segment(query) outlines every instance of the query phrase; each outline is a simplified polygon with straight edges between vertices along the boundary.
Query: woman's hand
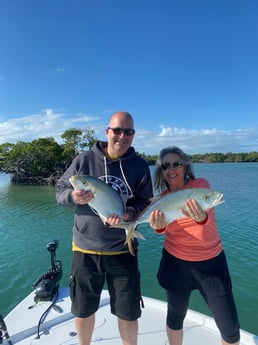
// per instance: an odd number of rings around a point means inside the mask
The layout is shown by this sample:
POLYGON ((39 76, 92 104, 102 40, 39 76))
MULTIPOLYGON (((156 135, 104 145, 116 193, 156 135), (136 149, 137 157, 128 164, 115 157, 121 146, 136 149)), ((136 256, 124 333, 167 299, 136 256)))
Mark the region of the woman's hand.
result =
POLYGON ((165 221, 165 216, 161 211, 157 210, 151 212, 149 220, 150 225, 154 230, 157 229, 162 229, 166 227, 167 223, 165 221))
POLYGON ((205 222, 206 218, 207 220, 207 215, 206 211, 201 208, 198 202, 194 199, 187 199, 185 203, 186 209, 187 210, 181 209, 181 211, 185 216, 190 218, 196 222, 199 223, 205 222))

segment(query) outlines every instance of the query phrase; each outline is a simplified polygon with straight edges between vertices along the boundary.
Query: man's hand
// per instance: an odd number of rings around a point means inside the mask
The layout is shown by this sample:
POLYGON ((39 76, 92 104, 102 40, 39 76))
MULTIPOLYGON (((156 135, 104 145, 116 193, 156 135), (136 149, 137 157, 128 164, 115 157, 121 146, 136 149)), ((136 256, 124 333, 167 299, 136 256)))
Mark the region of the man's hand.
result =
POLYGON ((75 203, 81 205, 85 205, 89 203, 94 197, 94 194, 89 189, 88 191, 82 190, 73 190, 72 193, 72 197, 75 203))

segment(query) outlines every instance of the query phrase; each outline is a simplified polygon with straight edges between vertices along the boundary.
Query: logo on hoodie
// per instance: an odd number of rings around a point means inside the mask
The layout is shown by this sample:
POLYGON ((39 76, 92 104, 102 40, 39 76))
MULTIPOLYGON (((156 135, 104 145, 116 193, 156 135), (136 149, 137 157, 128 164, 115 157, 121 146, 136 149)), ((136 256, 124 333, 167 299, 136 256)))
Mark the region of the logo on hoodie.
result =
POLYGON ((99 179, 110 185, 112 188, 120 194, 123 195, 130 196, 131 194, 126 184, 122 179, 115 176, 109 175, 105 176, 103 176, 99 177, 99 179))

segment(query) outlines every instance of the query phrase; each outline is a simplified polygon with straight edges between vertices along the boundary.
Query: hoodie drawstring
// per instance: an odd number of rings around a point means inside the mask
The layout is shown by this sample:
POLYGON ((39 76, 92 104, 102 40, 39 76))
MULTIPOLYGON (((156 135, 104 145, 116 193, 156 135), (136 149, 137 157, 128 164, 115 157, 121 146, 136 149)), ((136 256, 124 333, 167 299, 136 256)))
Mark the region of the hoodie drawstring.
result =
POLYGON ((104 157, 104 162, 105 176, 105 183, 108 184, 107 171, 107 160, 105 155, 104 157))
POLYGON ((132 198, 134 196, 130 187, 128 183, 123 170, 122 163, 121 159, 120 158, 119 163, 120 169, 125 183, 130 193, 130 198, 132 198))
MULTIPOLYGON (((122 176, 125 183, 130 193, 129 199, 130 198, 132 198, 134 196, 129 184, 128 183, 127 179, 126 178, 123 170, 122 163, 121 159, 119 159, 119 165, 122 176)), ((104 163, 105 177, 105 181, 108 185, 108 180, 107 163, 107 159, 105 155, 104 158, 104 163)))

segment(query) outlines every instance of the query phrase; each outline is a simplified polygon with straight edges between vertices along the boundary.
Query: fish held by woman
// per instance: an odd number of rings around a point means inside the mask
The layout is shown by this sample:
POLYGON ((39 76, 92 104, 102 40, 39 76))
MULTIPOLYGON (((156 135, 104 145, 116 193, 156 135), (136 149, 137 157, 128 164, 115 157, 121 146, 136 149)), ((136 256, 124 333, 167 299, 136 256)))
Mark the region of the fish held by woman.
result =
POLYGON ((149 223, 150 213, 155 210, 159 210, 162 211, 165 217, 165 221, 169 223, 179 218, 186 217, 182 214, 181 209, 185 209, 185 201, 188 199, 195 199, 204 211, 219 205, 225 201, 222 193, 208 188, 191 188, 167 194, 153 199, 149 206, 143 210, 141 214, 133 221, 127 222, 122 221, 122 217, 125 211, 125 207, 123 202, 118 193, 103 181, 89 175, 75 175, 70 178, 70 182, 74 189, 91 190, 95 197, 88 203, 90 207, 94 209, 105 225, 107 217, 113 214, 117 214, 121 220, 120 224, 114 225, 110 228, 123 228, 126 232, 126 238, 125 242, 128 246, 130 253, 134 256, 134 252, 132 246, 132 241, 134 237, 145 239, 140 233, 136 231, 137 226, 144 223, 149 223))

